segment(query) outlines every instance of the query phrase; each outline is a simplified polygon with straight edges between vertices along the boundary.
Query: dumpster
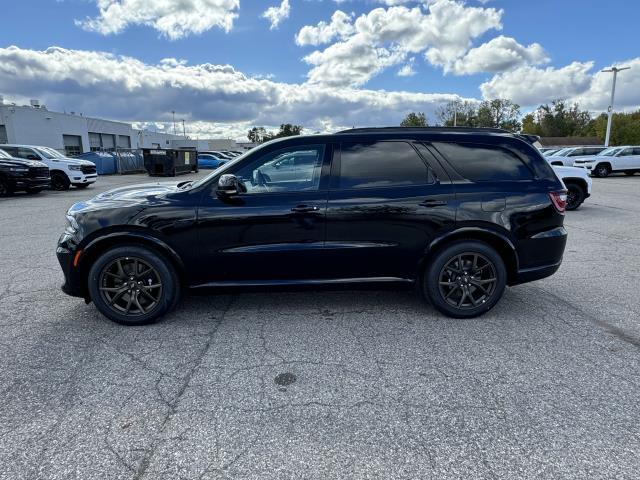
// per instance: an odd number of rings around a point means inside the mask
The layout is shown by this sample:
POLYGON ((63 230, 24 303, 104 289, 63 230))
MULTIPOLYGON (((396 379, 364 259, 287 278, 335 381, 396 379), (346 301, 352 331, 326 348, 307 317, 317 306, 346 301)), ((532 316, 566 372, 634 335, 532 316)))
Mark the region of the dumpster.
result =
POLYGON ((84 153, 74 158, 76 158, 91 161, 96 165, 98 175, 111 175, 117 173, 117 159, 113 153, 96 151, 94 152, 90 152, 84 153))
POLYGON ((180 174, 193 172, 198 172, 197 161, 197 151, 193 150, 159 149, 143 149, 144 166, 150 176, 173 176, 180 174))

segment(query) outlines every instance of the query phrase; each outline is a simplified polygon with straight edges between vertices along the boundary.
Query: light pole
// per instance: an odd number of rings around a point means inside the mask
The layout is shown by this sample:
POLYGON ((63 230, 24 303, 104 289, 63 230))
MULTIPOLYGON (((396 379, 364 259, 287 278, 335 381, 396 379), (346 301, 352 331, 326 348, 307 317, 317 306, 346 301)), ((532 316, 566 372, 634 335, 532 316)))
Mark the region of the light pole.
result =
POLYGON ((173 125, 174 135, 176 135, 176 129, 175 114, 175 110, 172 110, 173 120, 173 125))
POLYGON ((184 136, 186 140, 187 137, 186 136, 185 121, 186 120, 182 119, 183 132, 183 136, 184 136))
POLYGON ((610 142, 610 134, 611 130, 613 113, 615 93, 617 77, 618 72, 630 69, 630 67, 612 67, 608 69, 602 70, 603 73, 613 73, 613 80, 610 104, 608 108, 608 118, 606 134, 605 143, 605 147, 608 147, 610 142))

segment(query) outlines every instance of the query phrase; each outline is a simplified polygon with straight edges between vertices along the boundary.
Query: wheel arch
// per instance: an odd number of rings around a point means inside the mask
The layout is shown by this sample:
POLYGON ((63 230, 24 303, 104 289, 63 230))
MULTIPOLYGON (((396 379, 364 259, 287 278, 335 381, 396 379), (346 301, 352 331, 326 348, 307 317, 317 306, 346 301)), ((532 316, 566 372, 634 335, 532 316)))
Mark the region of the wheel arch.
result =
POLYGON ((588 184, 586 180, 582 178, 578 177, 567 177, 562 179, 565 184, 570 183, 576 184, 583 188, 585 195, 588 193, 588 184))
POLYGON ((420 263, 418 272, 420 278, 422 278, 425 268, 433 257, 441 250, 452 242, 457 240, 474 241, 479 241, 487 244, 495 250, 504 261, 507 274, 507 284, 512 284, 516 279, 519 267, 519 261, 517 251, 513 243, 506 234, 488 228, 478 227, 463 227, 446 233, 435 238, 429 245, 420 263))
POLYGON ((116 231, 101 236, 90 241, 82 250, 82 255, 78 266, 81 284, 85 297, 88 297, 87 281, 88 275, 92 265, 102 254, 110 249, 126 245, 145 246, 167 260, 174 269, 181 284, 186 276, 186 268, 182 260, 177 252, 167 244, 160 239, 144 232, 120 231, 116 231))

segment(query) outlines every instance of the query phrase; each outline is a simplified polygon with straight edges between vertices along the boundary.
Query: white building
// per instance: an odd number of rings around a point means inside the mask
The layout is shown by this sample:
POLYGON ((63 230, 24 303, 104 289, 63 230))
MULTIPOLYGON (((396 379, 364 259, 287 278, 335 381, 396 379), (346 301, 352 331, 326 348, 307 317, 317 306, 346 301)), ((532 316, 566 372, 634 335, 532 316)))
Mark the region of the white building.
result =
POLYGON ((75 155, 89 151, 137 148, 195 148, 202 151, 210 150, 213 142, 223 142, 229 146, 225 149, 233 149, 235 142, 226 140, 192 140, 179 135, 135 129, 128 123, 98 119, 84 116, 75 112, 63 113, 50 111, 36 100, 32 100, 30 106, 20 106, 13 104, 5 104, 0 95, 0 143, 47 146, 69 155, 75 155))

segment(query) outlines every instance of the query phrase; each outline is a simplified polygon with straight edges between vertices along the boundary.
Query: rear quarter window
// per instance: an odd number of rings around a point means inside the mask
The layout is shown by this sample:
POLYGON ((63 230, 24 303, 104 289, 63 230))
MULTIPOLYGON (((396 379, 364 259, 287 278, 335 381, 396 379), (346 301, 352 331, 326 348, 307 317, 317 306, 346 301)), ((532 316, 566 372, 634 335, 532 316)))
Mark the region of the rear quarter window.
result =
POLYGON ((520 181, 533 179, 533 173, 518 156, 508 150, 498 146, 466 143, 436 143, 432 144, 459 174, 465 178, 474 182, 487 181, 520 181))

